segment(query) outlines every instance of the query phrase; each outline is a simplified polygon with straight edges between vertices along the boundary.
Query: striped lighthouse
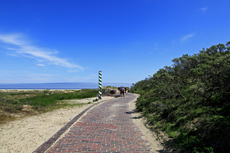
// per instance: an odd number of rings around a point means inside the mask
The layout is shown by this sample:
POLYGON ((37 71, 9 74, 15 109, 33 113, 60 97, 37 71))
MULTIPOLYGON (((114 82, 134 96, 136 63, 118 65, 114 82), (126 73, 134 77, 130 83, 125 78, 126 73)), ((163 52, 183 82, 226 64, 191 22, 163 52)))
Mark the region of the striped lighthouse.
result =
POLYGON ((98 99, 102 99, 101 94, 102 96, 102 71, 99 71, 99 90, 98 99))

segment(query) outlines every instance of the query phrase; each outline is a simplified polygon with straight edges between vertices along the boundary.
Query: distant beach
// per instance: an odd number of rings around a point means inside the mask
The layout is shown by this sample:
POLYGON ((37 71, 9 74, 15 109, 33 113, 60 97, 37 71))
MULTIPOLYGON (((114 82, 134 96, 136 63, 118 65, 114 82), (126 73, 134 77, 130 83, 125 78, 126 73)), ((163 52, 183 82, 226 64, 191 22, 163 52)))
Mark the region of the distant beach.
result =
MULTIPOLYGON (((5 83, 7 84, 1 83, 0 85, 0 89, 4 89, 21 90, 25 89, 28 90, 42 90, 46 89, 59 90, 68 90, 85 89, 97 89, 98 87, 98 83, 91 83, 83 82, 85 83, 79 82, 77 83, 5 83)), ((103 86, 113 86, 117 87, 122 86, 130 87, 131 85, 131 83, 103 83, 103 86)))

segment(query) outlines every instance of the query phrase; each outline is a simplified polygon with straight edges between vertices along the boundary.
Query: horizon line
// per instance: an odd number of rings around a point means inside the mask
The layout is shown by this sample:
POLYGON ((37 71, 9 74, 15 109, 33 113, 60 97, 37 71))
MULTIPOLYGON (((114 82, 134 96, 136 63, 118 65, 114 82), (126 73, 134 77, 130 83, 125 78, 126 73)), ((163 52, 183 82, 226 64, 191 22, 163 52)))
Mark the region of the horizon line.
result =
MULTIPOLYGON (((38 83, 39 82, 35 83, 36 82, 32 83, 0 83, 1 84, 46 84, 59 83, 87 83, 90 84, 88 83, 98 84, 98 82, 48 82, 40 83, 42 82, 38 83)), ((113 82, 115 83, 111 82, 102 82, 103 85, 103 83, 106 84, 111 84, 109 83, 114 84, 121 84, 122 82, 120 83, 113 82)), ((127 84, 133 84, 131 83, 127 83, 123 82, 124 83, 127 84)))

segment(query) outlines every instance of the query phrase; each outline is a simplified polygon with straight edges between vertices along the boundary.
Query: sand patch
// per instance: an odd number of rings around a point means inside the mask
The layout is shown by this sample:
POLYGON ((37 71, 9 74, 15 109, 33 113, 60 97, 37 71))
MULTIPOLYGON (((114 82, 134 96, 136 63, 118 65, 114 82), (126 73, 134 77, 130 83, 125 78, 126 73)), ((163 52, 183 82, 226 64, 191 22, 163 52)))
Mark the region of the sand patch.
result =
MULTIPOLYGON (((42 114, 37 115, 35 116, 27 117, 22 119, 9 122, 5 124, 0 125, 0 153, 30 153, 32 152, 51 137, 65 125, 76 116, 84 110, 94 104, 95 103, 90 103, 92 104, 86 104, 80 107, 76 106, 76 107, 61 109, 56 110, 42 114)), ((84 99, 72 101, 74 103, 84 103, 93 102, 89 100, 96 99, 95 97, 88 99, 84 99)), ((103 101, 114 98, 115 97, 102 97, 103 101)))
POLYGON ((136 101, 139 96, 139 94, 134 94, 137 95, 137 98, 131 102, 129 103, 129 107, 132 113, 131 113, 134 119, 133 120, 134 124, 136 124, 140 129, 143 135, 143 137, 142 138, 149 141, 150 146, 151 144, 152 151, 157 153, 161 153, 164 148, 161 144, 157 139, 157 134, 152 131, 145 126, 145 122, 144 119, 143 119, 141 114, 136 111, 136 101))

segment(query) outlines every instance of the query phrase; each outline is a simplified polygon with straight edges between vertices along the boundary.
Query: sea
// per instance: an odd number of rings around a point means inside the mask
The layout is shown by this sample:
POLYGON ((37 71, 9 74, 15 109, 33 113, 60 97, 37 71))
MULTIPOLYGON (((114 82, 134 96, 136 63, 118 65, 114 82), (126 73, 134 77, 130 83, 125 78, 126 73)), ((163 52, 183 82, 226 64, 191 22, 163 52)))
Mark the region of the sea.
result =
MULTIPOLYGON (((78 82, 73 82, 75 83, 0 83, 0 89, 66 89, 64 90, 73 89, 97 89, 98 87, 98 83, 79 82, 78 82)), ((102 86, 110 86, 121 87, 119 86, 130 87, 131 85, 131 83, 102 83, 102 86)))

